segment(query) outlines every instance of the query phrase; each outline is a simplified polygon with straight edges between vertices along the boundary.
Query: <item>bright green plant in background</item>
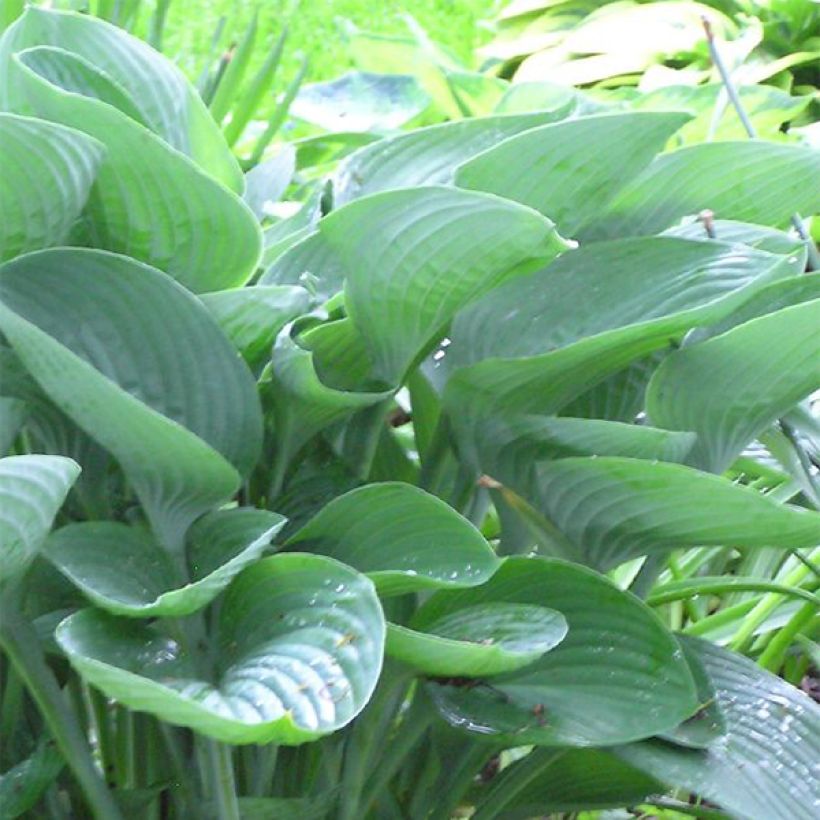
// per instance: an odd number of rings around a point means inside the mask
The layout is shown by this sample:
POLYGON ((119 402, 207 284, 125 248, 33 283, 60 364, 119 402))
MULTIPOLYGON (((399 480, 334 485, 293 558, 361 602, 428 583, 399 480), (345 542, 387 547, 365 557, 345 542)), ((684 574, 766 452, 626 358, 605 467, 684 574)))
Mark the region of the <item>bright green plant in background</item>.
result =
POLYGON ((304 143, 243 174, 219 125, 218 87, 207 106, 175 66, 126 32, 90 16, 31 8, 5 31, 0 48, 0 200, 5 218, 0 228, 0 516, 2 801, 4 815, 192 817, 449 817, 468 807, 476 818, 522 817, 644 804, 723 817, 814 817, 820 710, 796 686, 816 657, 819 432, 807 399, 820 385, 820 273, 806 273, 807 243, 785 230, 793 214, 820 212, 819 155, 804 145, 727 138, 699 144, 694 113, 614 105, 550 86, 504 88, 495 112, 367 141, 322 182, 305 186, 302 210, 277 222, 266 216, 296 168, 327 160, 318 142, 304 143))

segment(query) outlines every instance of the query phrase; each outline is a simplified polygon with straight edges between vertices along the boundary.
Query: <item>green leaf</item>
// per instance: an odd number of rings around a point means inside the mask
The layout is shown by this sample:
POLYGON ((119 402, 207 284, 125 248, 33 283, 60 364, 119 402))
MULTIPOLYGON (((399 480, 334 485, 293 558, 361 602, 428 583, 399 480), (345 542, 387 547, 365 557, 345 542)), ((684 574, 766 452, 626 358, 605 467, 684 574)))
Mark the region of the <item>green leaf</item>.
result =
POLYGON ((614 586, 609 580, 585 568, 553 559, 508 558, 489 582, 472 590, 438 592, 426 603, 426 618, 491 601, 546 606, 563 614, 570 628, 563 642, 523 669, 472 686, 428 684, 442 715, 455 726, 502 739, 514 745, 585 746, 619 743, 621 737, 643 738, 673 728, 697 710, 695 684, 675 638, 641 601, 614 586))
POLYGON ((722 473, 753 439, 801 400, 820 387, 820 298, 751 320, 707 341, 686 347, 668 356, 652 378, 647 393, 647 413, 657 425, 670 429, 694 430, 698 437, 688 463, 716 473, 722 473))
POLYGON ((63 758, 53 741, 41 739, 33 754, 0 776, 0 805, 5 820, 12 820, 33 810, 45 792, 55 781, 65 765, 63 758))
POLYGON ((602 457, 598 458, 570 458, 538 465, 535 469, 536 506, 576 547, 583 562, 606 570, 630 558, 660 550, 693 546, 728 546, 741 548, 776 547, 783 549, 813 546, 820 538, 820 513, 793 506, 780 504, 750 488, 682 465, 623 458, 602 457))
POLYGON ((274 536, 286 524, 283 516, 248 507, 214 512, 197 521, 189 532, 188 560, 193 580, 187 583, 170 555, 146 531, 114 522, 92 522, 71 524, 56 531, 47 540, 44 551, 49 560, 96 605, 114 614, 130 617, 179 617, 198 611, 209 603, 245 568, 259 559, 274 536))
POLYGON ((70 459, 58 456, 25 455, 0 458, 0 510, 0 582, 5 582, 23 572, 31 562, 51 527, 54 518, 62 505, 69 490, 80 472, 78 465, 70 459))
POLYGON ((668 229, 662 233, 666 236, 674 236, 702 241, 716 240, 732 244, 741 243, 773 253, 788 254, 796 254, 805 253, 805 245, 800 239, 783 231, 758 225, 730 220, 715 219, 711 221, 712 237, 707 233, 704 220, 699 219, 668 229))
POLYGON ((820 154, 805 147, 752 140, 697 144, 661 155, 641 174, 618 194, 587 233, 588 240, 657 233, 672 226, 682 218, 709 209, 719 218, 742 221, 778 227, 785 224, 794 212, 815 213, 820 209, 820 187, 806 182, 820 177, 820 154))
POLYGON ((257 165, 246 174, 246 188, 243 198, 260 222, 266 217, 266 205, 280 200, 291 182, 296 168, 296 156, 295 149, 289 145, 280 150, 276 155, 257 165))
POLYGON ((566 621, 560 613, 543 607, 523 604, 489 602, 445 614, 428 623, 425 618, 423 606, 413 620, 414 629, 388 623, 386 650, 388 654, 430 676, 450 677, 459 676, 482 678, 513 671, 531 663, 562 641, 567 631, 566 621))
POLYGON ((223 742, 299 744, 337 730, 352 720, 370 699, 381 669, 385 627, 381 608, 371 582, 353 570, 325 557, 289 553, 264 559, 244 571, 227 590, 221 609, 218 635, 220 667, 209 681, 196 676, 191 656, 157 627, 88 609, 69 617, 58 626, 56 639, 74 667, 90 684, 132 709, 151 713, 170 723, 186 726, 223 742))
POLYGON ((780 820, 812 816, 812 808, 820 804, 820 794, 813 771, 820 754, 820 708, 807 696, 745 658, 706 642, 685 638, 685 643, 701 661, 716 691, 718 706, 726 721, 728 732, 724 740, 705 750, 684 749, 656 740, 618 748, 613 751, 622 759, 673 787, 687 789, 721 806, 735 817, 752 819, 763 817, 780 820))
POLYGON ((54 59, 76 73, 79 67, 93 73, 94 67, 73 53, 34 48, 14 56, 8 64, 9 81, 19 88, 33 112, 43 119, 71 126, 95 138, 106 147, 87 208, 80 236, 96 246, 126 254, 161 268, 191 289, 199 292, 239 285, 247 281, 255 269, 261 250, 261 234, 256 219, 240 198, 200 170, 190 159, 117 109, 95 98, 68 91, 45 78, 54 74, 54 59))
POLYGON ((0 396, 0 457, 7 455, 16 437, 26 418, 28 411, 26 403, 20 399, 0 396))
POLYGON ((303 288, 288 286, 256 286, 202 294, 200 299, 242 356, 252 366, 258 366, 269 356, 276 337, 285 325, 310 309, 310 296, 303 288))
POLYGON ((309 797, 293 798, 259 797, 238 797, 241 820, 325 820, 334 809, 338 799, 338 789, 334 788, 309 797))
POLYGON ((382 595, 392 595, 426 588, 474 586, 485 582, 499 565, 488 543, 475 527, 440 499, 416 487, 396 482, 387 482, 357 488, 333 500, 287 541, 287 546, 327 554, 354 567, 371 578, 382 595))
POLYGON ((621 188, 648 165, 669 139, 689 118, 686 114, 663 112, 628 112, 584 117, 531 129, 508 139, 467 161, 456 170, 455 183, 460 187, 485 191, 523 203, 548 216, 566 236, 584 235, 587 228, 597 220, 601 211, 621 188))
POLYGON ((0 112, 0 165, 4 169, 0 184, 0 210, 4 215, 0 231, 0 262, 31 250, 65 243, 72 227, 84 206, 104 153, 103 144, 85 134, 56 124, 0 112))
POLYGON ((32 102, 14 86, 15 80, 9 69, 10 55, 37 46, 52 46, 75 54, 88 64, 93 65, 128 97, 140 113, 143 122, 173 148, 190 156, 205 171, 236 192, 241 192, 243 185, 241 170, 198 94, 175 65, 139 39, 116 27, 91 16, 30 6, 19 20, 6 31, 0 43, 0 107, 8 109, 15 104, 32 102))
POLYGON ((319 231, 345 270, 345 302, 348 314, 373 352, 374 375, 389 384, 398 384, 414 360, 427 348, 459 309, 509 279, 548 262, 568 246, 555 233, 553 224, 529 208, 491 196, 436 186, 382 193, 359 200, 333 212, 319 223, 319 231))
POLYGON ((334 187, 334 199, 337 207, 356 198, 386 190, 426 185, 451 183, 456 167, 471 157, 513 135, 561 118, 562 112, 540 112, 532 114, 486 117, 447 123, 419 129, 382 140, 362 148, 345 160, 338 172, 334 187))
POLYGON ((32 375, 55 404, 119 461, 149 514, 161 540, 176 544, 192 520, 232 495, 239 483, 238 471, 246 474, 257 460, 261 445, 261 410, 252 377, 198 299, 162 273, 127 258, 96 250, 58 249, 21 256, 0 268, 0 327, 32 375))

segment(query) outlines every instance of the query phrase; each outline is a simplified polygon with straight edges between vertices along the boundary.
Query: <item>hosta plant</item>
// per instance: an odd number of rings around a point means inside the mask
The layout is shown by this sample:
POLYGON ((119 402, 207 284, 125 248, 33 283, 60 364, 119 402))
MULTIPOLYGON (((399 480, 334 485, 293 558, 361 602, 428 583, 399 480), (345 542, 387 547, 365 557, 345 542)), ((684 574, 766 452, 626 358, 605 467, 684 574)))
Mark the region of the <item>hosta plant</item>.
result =
POLYGON ((808 818, 816 815, 819 710, 807 695, 774 673, 795 677, 784 653, 803 644, 817 605, 816 427, 803 404, 820 383, 820 274, 805 274, 807 247, 785 230, 792 212, 817 213, 820 160, 806 148, 758 141, 709 143, 663 152, 691 115, 681 112, 570 113, 556 109, 464 120, 375 142, 352 154, 331 180, 316 227, 263 263, 260 225, 245 201, 246 180, 201 99, 172 65, 122 31, 92 18, 32 8, 0 40, 1 223, 0 228, 0 536, 3 816, 187 817, 522 817, 647 804, 738 818, 808 818), (706 596, 727 591, 768 611, 751 619, 744 655, 692 634, 714 625, 706 596), (772 637, 768 594, 796 603, 801 616, 772 637), (777 579, 760 581, 760 555, 777 579))

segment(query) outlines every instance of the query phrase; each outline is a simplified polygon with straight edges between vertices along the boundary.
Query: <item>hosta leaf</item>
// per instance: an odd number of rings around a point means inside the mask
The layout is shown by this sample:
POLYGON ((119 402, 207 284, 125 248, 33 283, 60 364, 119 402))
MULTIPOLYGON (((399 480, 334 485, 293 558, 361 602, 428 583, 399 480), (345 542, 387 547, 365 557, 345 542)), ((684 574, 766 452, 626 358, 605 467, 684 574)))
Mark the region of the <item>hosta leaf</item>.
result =
POLYGON ((618 194, 587 233, 587 238, 595 239, 656 233, 672 226, 685 216, 709 209, 719 218, 776 226, 784 225, 794 212, 816 213, 820 206, 820 156, 818 152, 799 146, 750 140, 701 143, 661 155, 641 174, 618 194))
POLYGON ((345 303, 350 317, 373 351, 374 374, 389 384, 398 384, 409 367, 462 306, 488 292, 507 279, 548 262, 567 247, 548 220, 528 208, 489 195, 435 186, 382 193, 353 202, 322 220, 319 230, 346 270, 345 303))
POLYGON ((681 465, 624 458, 601 457, 597 458, 569 458, 539 465, 535 468, 536 506, 579 550, 585 562, 602 569, 608 569, 630 558, 656 550, 693 546, 776 547, 785 549, 812 546, 820 539, 820 514, 802 508, 779 504, 754 490, 722 478, 681 465))
POLYGON ((584 233, 585 227, 596 220, 601 210, 620 188, 648 165, 674 132, 687 121, 689 115, 670 112, 628 112, 579 118, 531 129, 508 139, 469 160, 457 169, 454 182, 461 187, 486 191, 523 203, 549 217, 564 235, 573 236, 584 233))
POLYGON ((352 566, 370 576, 382 594, 396 594, 430 587, 471 586, 484 583, 497 568, 498 563, 488 543, 474 526, 437 497, 410 485, 392 482, 369 485, 355 489, 332 501, 288 540, 287 546, 327 554, 352 566))
POLYGON ((310 304, 309 294, 303 288, 282 286, 256 286, 203 294, 199 297, 233 344, 249 364, 257 365, 268 357, 277 335, 287 323, 308 311, 310 304))
POLYGON ((638 804, 651 795, 665 791, 663 784, 636 768, 605 751, 594 749, 572 749, 559 751, 536 748, 524 758, 516 761, 506 768, 493 780, 486 797, 477 800, 476 820, 527 820, 553 812, 616 808, 638 804), (513 791, 512 784, 517 785, 526 779, 525 787, 513 791))
POLYGON ((517 133, 560 119, 562 112, 550 112, 468 119, 419 129, 382 140, 362 148, 350 156, 339 170, 334 188, 334 196, 337 206, 359 197, 386 190, 451 182, 455 168, 470 157, 517 133))
POLYGON ((80 472, 78 465, 70 459, 58 456, 24 455, 0 459, 0 560, 0 584, 18 575, 27 568, 51 527, 53 520, 63 503, 67 494, 80 472))
POLYGON ((716 321, 769 282, 796 273, 795 263, 799 260, 737 246, 698 242, 667 237, 652 237, 591 244, 563 256, 540 272, 512 280, 461 312, 453 324, 444 363, 452 369, 462 367, 450 380, 444 399, 455 413, 475 412, 490 406, 516 412, 552 413, 612 373, 664 346, 695 325, 716 321))
POLYGON ((0 776, 0 802, 5 820, 12 820, 32 810, 40 800, 45 792, 55 781, 65 765, 65 761, 52 740, 41 739, 33 754, 0 776))
POLYGON ((705 223, 701 218, 666 230, 663 235, 706 241, 716 240, 733 244, 740 243, 771 252, 784 254, 805 252, 804 243, 798 238, 783 231, 763 226, 731 220, 712 219, 711 225, 712 237, 707 233, 705 223))
POLYGON ((0 326, 21 359, 46 393, 76 423, 118 459, 163 537, 176 542, 191 520, 233 494, 240 478, 227 459, 239 470, 247 473, 256 461, 261 444, 261 412, 252 377, 198 299, 162 273, 127 258, 95 250, 59 249, 22 256, 0 268, 0 326))
POLYGON ((85 204, 105 150, 102 144, 84 133, 55 124, 11 114, 0 113, 0 165, 4 169, 0 184, 0 211, 4 215, 0 230, 0 262, 29 251, 64 243, 85 204))
POLYGON ((454 725, 482 734, 499 735, 517 745, 527 744, 569 746, 605 745, 619 742, 620 737, 642 738, 673 728, 698 708, 694 681, 675 639, 643 603, 592 571, 559 560, 535 558, 508 558, 489 582, 472 590, 437 592, 425 606, 425 617, 432 618, 490 601, 547 606, 563 614, 570 629, 562 642, 526 668, 472 686, 428 684, 442 715, 454 725))
POLYGON ((46 555, 94 604, 114 614, 132 617, 179 617, 201 610, 228 585, 232 579, 261 556, 273 537, 284 525, 286 519, 273 513, 247 508, 219 511, 208 515, 196 522, 189 533, 188 559, 192 572, 192 580, 186 583, 171 556, 146 531, 114 522, 92 522, 71 524, 56 531, 48 539, 44 549, 46 555))
POLYGON ((668 357, 652 378, 647 393, 647 412, 654 423, 666 428, 697 431, 698 438, 689 460, 695 466, 718 473, 723 472, 753 439, 801 400, 820 387, 820 298, 756 318, 707 341, 686 347, 668 357))
POLYGON ((258 219, 262 221, 266 215, 266 204, 275 203, 281 199, 292 179, 295 171, 296 161, 295 149, 288 145, 271 158, 257 165, 246 174, 246 188, 243 197, 258 219))
POLYGON ((388 623, 386 650, 388 654, 431 676, 454 676, 485 677, 513 671, 529 664, 558 644, 566 636, 567 624, 562 614, 544 607, 523 604, 490 602, 456 611, 437 618, 431 623, 424 623, 423 609, 414 620, 414 629, 388 623))
POLYGON ((26 403, 22 399, 0 396, 0 457, 5 456, 8 452, 25 420, 28 411, 26 403))
POLYGON ((243 572, 230 586, 222 603, 218 635, 220 666, 210 682, 196 677, 191 656, 157 628, 95 610, 84 610, 63 621, 57 631, 57 641, 79 673, 94 686, 130 708, 153 713, 168 722, 193 728, 201 733, 229 743, 266 743, 297 744, 318 738, 350 722, 369 700, 380 673, 385 629, 381 608, 371 582, 350 568, 322 556, 291 554, 265 558, 243 572))
POLYGON ((687 789, 718 804, 735 817, 753 820, 763 817, 779 820, 812 817, 820 803, 820 792, 815 772, 820 752, 820 709, 804 694, 745 658, 709 643, 688 638, 684 641, 700 659, 716 690, 718 706, 726 721, 728 733, 724 740, 705 750, 685 749, 654 740, 613 750, 623 760, 674 787, 687 789))
POLYGON ((8 65, 9 80, 18 87, 36 116, 67 125, 91 135, 106 147, 81 229, 95 246, 124 253, 163 269, 191 289, 200 292, 243 284, 253 273, 261 251, 261 233, 251 210, 234 194, 202 171, 189 159, 117 109, 91 96, 70 92, 41 76, 41 62, 47 61, 47 76, 55 75, 55 58, 74 70, 83 59, 68 52, 35 48, 12 57, 8 65))
POLYGON ((136 106, 143 121, 164 140, 177 150, 187 154, 207 172, 235 191, 241 192, 243 185, 241 172, 220 131, 194 89, 175 65, 139 39, 95 17, 30 6, 25 13, 4 35, 0 43, 0 108, 22 101, 15 93, 13 77, 6 71, 11 54, 36 46, 52 46, 78 55, 81 59, 94 66, 136 106))

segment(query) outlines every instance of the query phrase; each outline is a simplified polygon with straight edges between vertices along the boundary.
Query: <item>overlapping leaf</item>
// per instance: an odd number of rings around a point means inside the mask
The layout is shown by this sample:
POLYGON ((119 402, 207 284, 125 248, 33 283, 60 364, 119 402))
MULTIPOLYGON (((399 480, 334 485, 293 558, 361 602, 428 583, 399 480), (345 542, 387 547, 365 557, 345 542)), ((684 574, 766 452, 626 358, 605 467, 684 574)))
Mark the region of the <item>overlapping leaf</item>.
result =
POLYGON ((79 673, 94 686, 134 710, 150 712, 171 723, 195 728, 198 732, 226 742, 298 744, 315 739, 348 723, 369 700, 381 670, 385 626, 381 608, 370 580, 329 558, 291 553, 264 559, 244 571, 230 586, 222 603, 218 636, 219 668, 205 678, 186 649, 158 628, 88 609, 69 617, 57 628, 57 641, 79 673))

